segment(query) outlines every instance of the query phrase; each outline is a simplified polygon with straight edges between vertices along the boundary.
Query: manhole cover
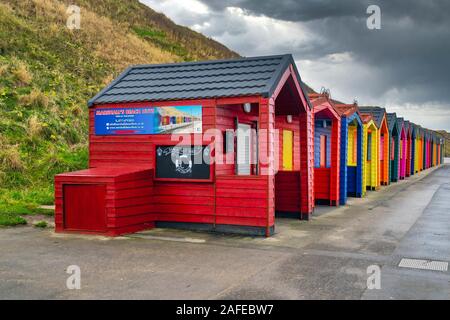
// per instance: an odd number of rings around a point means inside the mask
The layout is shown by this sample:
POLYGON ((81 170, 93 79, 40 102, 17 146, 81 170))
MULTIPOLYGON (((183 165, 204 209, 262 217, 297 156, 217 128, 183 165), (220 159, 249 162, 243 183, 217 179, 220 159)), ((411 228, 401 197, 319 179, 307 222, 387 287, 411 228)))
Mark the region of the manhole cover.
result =
POLYGON ((438 261, 427 260, 413 259, 403 258, 400 262, 398 266, 400 267, 407 268, 421 269, 426 270, 441 271, 446 272, 448 269, 448 262, 438 261))

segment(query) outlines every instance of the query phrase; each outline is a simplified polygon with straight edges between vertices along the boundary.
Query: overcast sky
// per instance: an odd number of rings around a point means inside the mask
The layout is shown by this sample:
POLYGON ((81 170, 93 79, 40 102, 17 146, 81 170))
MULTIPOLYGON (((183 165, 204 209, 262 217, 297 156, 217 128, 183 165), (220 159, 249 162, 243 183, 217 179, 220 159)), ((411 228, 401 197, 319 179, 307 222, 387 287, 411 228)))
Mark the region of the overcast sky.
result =
POLYGON ((386 107, 389 111, 428 128, 450 130, 450 0, 387 0, 383 1, 353 0, 191 0, 140 0, 155 10, 163 13, 178 24, 185 25, 218 41, 244 56, 253 56, 289 53, 293 54, 303 80, 317 91, 324 87, 330 90, 333 98, 350 103, 355 99, 362 105, 378 105, 386 107), (366 11, 370 4, 378 5, 381 10, 381 30, 369 30, 366 23, 369 16, 366 11))

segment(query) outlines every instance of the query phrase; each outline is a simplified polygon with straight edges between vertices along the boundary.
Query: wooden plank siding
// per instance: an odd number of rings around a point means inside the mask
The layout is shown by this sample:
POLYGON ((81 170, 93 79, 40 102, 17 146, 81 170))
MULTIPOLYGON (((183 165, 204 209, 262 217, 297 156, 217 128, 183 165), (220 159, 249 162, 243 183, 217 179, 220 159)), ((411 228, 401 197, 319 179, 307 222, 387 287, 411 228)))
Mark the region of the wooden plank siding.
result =
POLYGON ((268 217, 268 213, 273 213, 274 199, 270 197, 267 191, 269 187, 269 176, 248 177, 230 176, 217 176, 216 181, 216 218, 215 223, 220 224, 266 227, 275 225, 273 215, 268 217))
POLYGON ((378 165, 379 161, 378 160, 379 146, 378 142, 380 141, 379 136, 379 131, 372 119, 369 123, 364 123, 364 153, 363 151, 364 159, 363 158, 365 164, 363 176, 363 184, 366 190, 373 190, 377 189, 379 185, 378 182, 379 167, 378 165), (367 156, 369 152, 368 150, 369 146, 371 148, 370 153, 371 157, 369 160, 367 156), (371 133, 371 142, 369 142, 369 133, 371 133))
POLYGON ((389 182, 396 182, 399 180, 400 166, 400 129, 395 126, 393 130, 389 132, 389 138, 390 136, 389 143, 389 182))
POLYGON ((340 190, 340 179, 339 175, 340 163, 340 134, 341 130, 340 127, 341 123, 340 118, 333 119, 332 132, 332 139, 333 141, 331 149, 331 171, 330 182, 331 186, 330 199, 333 205, 339 206, 340 190))
POLYGON ((315 116, 314 135, 315 161, 314 176, 314 184, 315 202, 326 202, 330 205, 335 206, 339 206, 340 200, 340 157, 341 135, 341 118, 335 110, 331 102, 327 96, 320 96, 310 95, 314 109, 315 116), (324 166, 316 159, 324 152, 321 149, 321 137, 327 136, 326 153, 326 162, 324 166), (331 127, 325 123, 331 122, 331 127))
POLYGON ((379 166, 377 175, 378 179, 375 187, 377 190, 380 185, 388 185, 390 182, 390 176, 389 172, 390 164, 389 166, 390 160, 390 153, 389 155, 391 137, 390 136, 386 118, 384 114, 381 125, 378 131, 378 135, 379 139, 377 141, 377 158, 379 159, 380 146, 381 140, 381 134, 384 133, 384 145, 382 149, 384 152, 384 161, 379 160, 379 166))
POLYGON ((399 178, 401 179, 405 179, 406 175, 407 152, 407 138, 405 128, 406 127, 402 126, 400 136, 400 155, 399 162, 400 160, 399 173, 399 178))
MULTIPOLYGON (((236 120, 243 123, 252 123, 259 120, 259 108, 253 108, 250 113, 244 113, 242 104, 236 105, 226 104, 224 105, 217 105, 215 117, 215 128, 223 134, 228 129, 235 130, 237 129, 235 125, 236 120)), ((235 165, 233 159, 226 159, 226 155, 223 154, 223 142, 221 139, 215 146, 218 155, 224 155, 223 156, 220 162, 218 158, 215 169, 216 175, 235 175, 235 165)))
POLYGON ((410 176, 412 176, 415 174, 416 162, 415 164, 416 154, 416 130, 414 125, 412 125, 411 128, 410 150, 410 176))
MULTIPOLYGON (((276 208, 297 212, 300 218, 309 218, 314 208, 314 122, 314 115, 295 77, 296 72, 291 65, 279 83, 281 89, 289 79, 289 95, 298 90, 299 97, 292 103, 287 99, 288 108, 296 108, 292 123, 287 123, 285 115, 275 116, 276 104, 276 96, 282 90, 277 89, 272 97, 248 96, 226 98, 154 102, 123 103, 94 105, 89 111, 89 167, 93 174, 89 179, 68 174, 57 177, 55 193, 57 203, 62 203, 62 187, 64 183, 76 184, 80 178, 85 183, 101 183, 106 185, 106 208, 108 235, 117 235, 151 227, 160 222, 164 225, 172 223, 189 225, 194 224, 205 224, 214 229, 218 226, 245 227, 259 228, 267 237, 273 234, 276 208), (95 110, 106 108, 167 107, 185 105, 202 105, 202 134, 102 135, 95 135, 95 110), (157 145, 175 145, 183 141, 188 145, 210 145, 214 172, 212 181, 202 182, 154 180, 155 154, 157 145), (258 130, 258 163, 251 175, 236 175, 234 154, 231 164, 222 158, 224 143, 223 138, 227 129, 236 130, 236 122, 254 125, 258 130), (293 131, 293 153, 292 170, 285 174, 280 172, 281 179, 275 179, 283 152, 276 129, 293 131), (95 172, 106 168, 119 172, 133 169, 146 175, 137 174, 131 179, 122 181, 123 178, 95 176, 95 172), (243 112, 243 105, 248 102, 253 105, 250 113, 243 112)), ((60 205, 56 211, 57 231, 63 231, 63 210, 60 205)), ((339 149, 332 148, 332 158, 339 154, 339 149)), ((337 188, 329 192, 334 197, 339 197, 337 188)), ((338 184, 338 171, 330 178, 338 184)), ((338 122, 332 134, 338 134, 340 129, 338 122)), ((336 167, 337 161, 333 160, 332 165, 336 167)))
POLYGON ((406 149, 405 153, 406 157, 405 162, 405 176, 406 178, 411 176, 412 174, 412 132, 411 125, 409 125, 409 126, 406 130, 406 149))
POLYGON ((340 158, 340 205, 345 205, 347 201, 348 193, 347 195, 348 187, 348 168, 349 146, 349 122, 347 117, 341 117, 341 144, 340 149, 341 153, 340 158))
MULTIPOLYGON (((105 235, 114 236, 126 233, 134 232, 153 227, 156 217, 152 210, 153 194, 153 175, 152 170, 139 170, 130 173, 121 171, 114 174, 103 175, 96 173, 96 169, 90 173, 83 176, 78 173, 89 172, 89 170, 84 170, 79 172, 57 175, 55 178, 55 231, 60 232, 67 231, 64 221, 64 185, 103 185, 106 187, 105 206, 106 228, 105 235)), ((75 230, 78 232, 89 233, 93 230, 75 230)), ((99 233, 96 229, 95 233, 99 233)))
POLYGON ((357 197, 362 197, 364 193, 365 185, 363 189, 363 166, 364 162, 363 157, 364 144, 362 123, 357 113, 354 113, 351 117, 342 116, 341 122, 340 149, 340 204, 345 206, 348 196, 357 197), (353 158, 356 158, 356 162, 350 164, 349 155, 356 151, 353 158), (352 152, 348 149, 352 146, 352 152), (350 135, 350 130, 354 131, 350 135))
POLYGON ((420 166, 421 160, 421 141, 419 135, 417 135, 415 141, 415 173, 417 173, 421 171, 421 164, 420 166))
POLYGON ((300 172, 301 166, 300 160, 301 156, 300 149, 300 116, 292 116, 292 122, 288 124, 286 117, 280 115, 275 117, 275 128, 278 132, 278 144, 277 142, 278 150, 275 155, 279 155, 278 163, 280 167, 275 174, 275 212, 281 212, 298 213, 298 217, 301 218, 300 214, 301 210, 300 172), (293 167, 291 171, 284 171, 281 165, 284 161, 283 156, 283 130, 289 130, 293 132, 293 167))
POLYGON ((314 113, 308 109, 307 112, 300 114, 300 153, 301 157, 300 162, 300 178, 301 201, 300 200, 302 219, 308 219, 312 212, 315 204, 314 187, 314 113))
MULTIPOLYGON (((363 170, 362 165, 363 167, 363 150, 364 146, 363 135, 363 129, 361 120, 359 120, 357 126, 357 132, 356 130, 357 138, 357 164, 355 168, 355 192, 353 195, 351 187, 348 188, 349 195, 356 197, 362 197, 363 193, 363 185, 362 180, 363 170)), ((351 181, 350 177, 347 181, 351 181)))
POLYGON ((279 149, 277 153, 279 156, 278 162, 280 163, 279 170, 282 170, 283 156, 283 149, 282 151, 283 143, 283 139, 282 130, 288 130, 292 131, 294 136, 293 141, 293 167, 292 171, 300 171, 300 122, 298 114, 297 116, 292 116, 292 123, 287 123, 286 116, 275 116, 275 128, 278 132, 278 141, 277 145, 279 149))
POLYGON ((95 135, 94 120, 94 113, 96 109, 107 108, 139 107, 152 106, 178 106, 194 104, 202 105, 202 110, 203 132, 211 128, 215 128, 215 104, 213 100, 202 100, 198 101, 186 101, 159 103, 132 103, 116 105, 114 104, 108 104, 89 109, 89 168, 109 166, 129 166, 131 162, 135 166, 139 166, 145 168, 154 168, 155 150, 155 146, 159 144, 177 144, 181 139, 190 138, 189 144, 192 142, 207 144, 211 143, 211 139, 204 140, 202 134, 178 135, 163 134, 157 135, 127 135, 117 136, 111 135, 103 136, 95 135))

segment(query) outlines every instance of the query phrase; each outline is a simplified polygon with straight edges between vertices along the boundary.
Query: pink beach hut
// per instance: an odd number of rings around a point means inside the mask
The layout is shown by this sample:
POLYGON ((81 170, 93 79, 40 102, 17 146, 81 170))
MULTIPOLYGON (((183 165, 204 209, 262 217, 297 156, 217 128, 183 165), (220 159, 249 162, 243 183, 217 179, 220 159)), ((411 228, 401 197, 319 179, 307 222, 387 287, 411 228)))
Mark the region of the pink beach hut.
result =
POLYGON ((407 153, 407 130, 405 126, 405 122, 403 118, 397 118, 398 127, 400 134, 400 141, 399 145, 400 149, 399 151, 400 155, 399 164, 400 164, 399 169, 399 179, 405 179, 406 175, 407 153))

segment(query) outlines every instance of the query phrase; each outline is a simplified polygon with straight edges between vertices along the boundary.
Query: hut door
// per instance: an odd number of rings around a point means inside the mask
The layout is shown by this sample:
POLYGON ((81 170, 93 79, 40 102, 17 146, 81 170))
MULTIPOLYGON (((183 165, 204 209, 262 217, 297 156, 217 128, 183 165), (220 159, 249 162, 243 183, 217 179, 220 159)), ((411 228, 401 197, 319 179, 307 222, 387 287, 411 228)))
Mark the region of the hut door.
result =
POLYGON ((106 229, 106 189, 105 185, 81 185, 66 185, 63 187, 64 197, 64 229, 70 230, 104 232, 106 229))
POLYGON ((237 160, 236 167, 237 175, 250 175, 251 173, 251 125, 239 123, 237 131, 237 154, 236 156, 237 160))
POLYGON ((283 130, 283 170, 290 171, 292 171, 293 167, 293 131, 289 130, 283 130))

